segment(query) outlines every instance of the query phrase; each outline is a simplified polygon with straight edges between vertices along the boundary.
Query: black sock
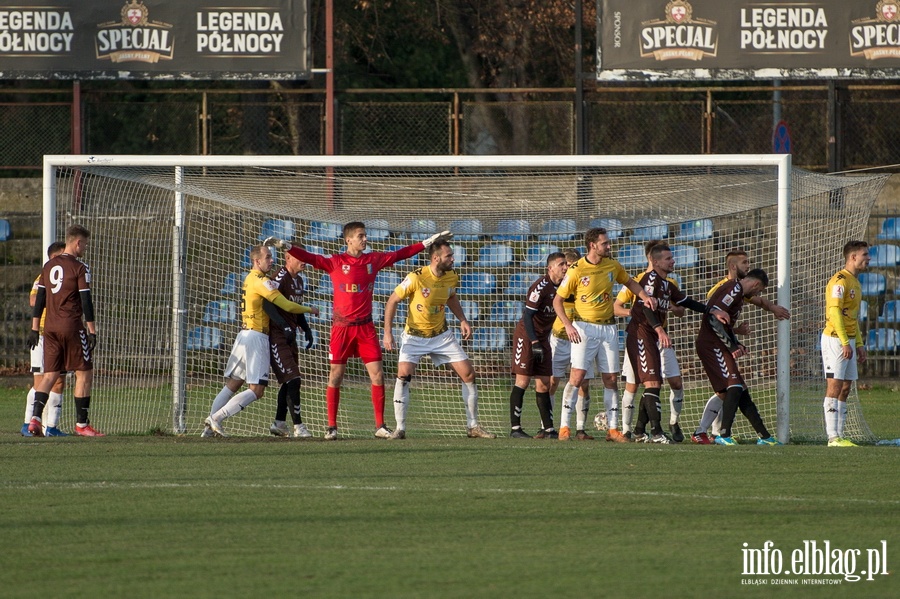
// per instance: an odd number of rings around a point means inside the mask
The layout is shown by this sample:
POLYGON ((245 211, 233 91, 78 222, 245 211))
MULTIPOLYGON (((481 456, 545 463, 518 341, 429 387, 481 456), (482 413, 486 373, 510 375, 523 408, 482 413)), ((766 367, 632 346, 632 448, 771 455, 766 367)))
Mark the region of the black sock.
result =
POLYGON ((659 390, 658 388, 645 389, 641 401, 642 410, 646 410, 647 420, 650 424, 651 428, 651 433, 655 435, 662 434, 662 429, 660 425, 661 417, 659 390))
POLYGON ((739 386, 735 386, 727 389, 726 396, 723 403, 722 416, 721 437, 732 437, 732 428, 737 410, 739 406, 741 396, 743 392, 743 388, 739 386))
POLYGON ((284 383, 279 389, 277 397, 276 410, 274 420, 280 422, 286 421, 287 411, 287 383, 284 383))
MULTIPOLYGON (((89 423, 88 413, 90 404, 90 395, 85 397, 74 397, 74 401, 76 413, 76 423, 85 425, 89 423)), ((34 410, 38 410, 36 406, 34 410)))
POLYGON ((34 397, 34 406, 33 417, 40 419, 43 413, 44 408, 49 398, 49 393, 37 392, 36 390, 34 397))
POLYGON ((549 392, 536 392, 536 401, 541 420, 541 426, 543 430, 546 430, 554 428, 551 398, 549 392))
POLYGON ((293 424, 296 425, 302 424, 300 397, 301 378, 297 377, 287 383, 282 387, 287 389, 286 394, 287 398, 287 402, 290 406, 291 416, 293 424))
POLYGON ((739 409, 748 420, 760 438, 766 439, 771 436, 763 422, 756 405, 753 401, 748 390, 745 389, 743 392, 739 401, 739 409))
POLYGON ((521 427, 521 416, 524 400, 525 391, 527 390, 514 385, 511 391, 509 400, 510 408, 510 420, 512 428, 521 427))

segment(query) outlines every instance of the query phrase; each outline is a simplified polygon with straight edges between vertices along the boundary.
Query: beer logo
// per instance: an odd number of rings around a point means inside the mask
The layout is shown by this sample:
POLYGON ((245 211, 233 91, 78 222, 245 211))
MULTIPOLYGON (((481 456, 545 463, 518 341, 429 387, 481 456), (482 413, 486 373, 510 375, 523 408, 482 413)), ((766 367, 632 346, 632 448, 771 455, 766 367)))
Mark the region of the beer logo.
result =
POLYGON ((138 3, 137 0, 133 0, 130 4, 126 3, 126 5, 122 8, 121 13, 124 25, 137 26, 146 25, 149 11, 143 3, 138 3))
POLYGON ((718 38, 717 23, 708 19, 694 18, 691 4, 684 0, 672 0, 665 5, 665 18, 642 22, 640 34, 640 52, 642 58, 653 58, 658 61, 681 59, 699 61, 706 57, 715 57, 717 53, 718 38))
POLYGON ((854 57, 862 57, 868 60, 900 57, 900 0, 880 0, 875 7, 875 16, 870 18, 863 18, 852 21, 850 32, 850 54, 854 57))
POLYGON ((100 60, 108 60, 114 63, 141 62, 154 64, 162 60, 172 60, 174 56, 174 40, 171 34, 172 24, 149 20, 149 10, 144 3, 137 0, 127 0, 120 11, 120 20, 100 23, 95 38, 96 57, 100 60))
POLYGON ((876 6, 876 10, 878 14, 878 20, 884 22, 890 22, 896 20, 898 13, 898 4, 893 0, 881 0, 876 6))
POLYGON ((691 22, 692 8, 690 4, 682 0, 675 0, 666 5, 667 20, 676 24, 679 24, 683 22, 691 22))

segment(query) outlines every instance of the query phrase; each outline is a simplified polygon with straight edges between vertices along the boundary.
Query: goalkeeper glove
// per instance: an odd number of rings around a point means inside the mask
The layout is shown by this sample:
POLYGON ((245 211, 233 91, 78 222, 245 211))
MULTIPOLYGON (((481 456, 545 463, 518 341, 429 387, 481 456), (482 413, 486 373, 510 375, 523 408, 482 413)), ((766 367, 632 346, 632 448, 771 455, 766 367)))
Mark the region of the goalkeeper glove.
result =
POLYGON ((440 239, 448 240, 452 238, 453 235, 449 230, 440 232, 429 237, 422 242, 426 250, 436 241, 440 239))
POLYGON ((313 346, 315 342, 313 335, 311 331, 307 331, 303 334, 305 334, 306 342, 305 348, 306 350, 310 350, 313 346))
POLYGON ((280 239, 276 237, 268 237, 263 241, 263 245, 268 246, 273 246, 277 248, 282 249, 286 251, 291 249, 292 245, 288 242, 280 239))
POLYGON ((539 343, 535 343, 537 344, 532 344, 531 349, 534 363, 539 364, 543 362, 544 356, 544 352, 543 348, 539 343))
POLYGON ((39 332, 32 329, 29 333, 27 340, 27 343, 32 350, 38 345, 39 341, 39 332))
POLYGON ((87 333, 88 345, 88 350, 93 351, 97 344, 97 335, 94 333, 87 333))

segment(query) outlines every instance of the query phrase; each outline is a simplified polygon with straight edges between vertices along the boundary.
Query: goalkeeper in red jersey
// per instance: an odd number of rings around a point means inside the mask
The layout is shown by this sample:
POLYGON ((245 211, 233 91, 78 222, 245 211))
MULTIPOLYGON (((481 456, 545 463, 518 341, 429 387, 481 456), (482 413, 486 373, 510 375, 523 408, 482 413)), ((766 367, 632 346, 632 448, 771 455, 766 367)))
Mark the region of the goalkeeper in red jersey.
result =
POLYGON ((333 323, 329 348, 330 370, 326 395, 328 426, 324 439, 337 440, 337 416, 340 399, 340 390, 349 357, 359 357, 363 362, 371 380, 371 393, 376 427, 375 438, 389 439, 392 431, 384 425, 385 396, 382 351, 372 318, 372 307, 375 279, 380 270, 412 256, 427 248, 439 238, 448 239, 452 236, 449 231, 436 234, 418 243, 390 252, 374 252, 364 253, 367 247, 367 235, 364 223, 356 221, 344 224, 343 235, 348 248, 344 253, 326 256, 311 253, 282 240, 270 237, 263 243, 285 249, 288 253, 315 268, 330 273, 333 289, 333 323))

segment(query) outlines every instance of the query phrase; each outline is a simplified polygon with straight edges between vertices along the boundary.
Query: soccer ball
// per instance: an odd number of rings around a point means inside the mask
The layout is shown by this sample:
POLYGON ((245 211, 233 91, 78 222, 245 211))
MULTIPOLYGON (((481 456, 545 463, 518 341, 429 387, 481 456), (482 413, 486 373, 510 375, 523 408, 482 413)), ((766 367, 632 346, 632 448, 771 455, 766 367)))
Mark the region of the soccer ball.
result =
POLYGON ((606 413, 602 411, 595 416, 594 421, 595 428, 598 430, 608 430, 608 425, 606 413))

